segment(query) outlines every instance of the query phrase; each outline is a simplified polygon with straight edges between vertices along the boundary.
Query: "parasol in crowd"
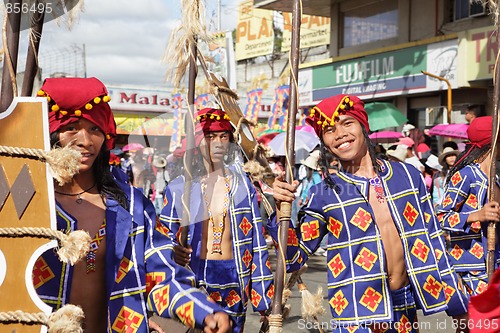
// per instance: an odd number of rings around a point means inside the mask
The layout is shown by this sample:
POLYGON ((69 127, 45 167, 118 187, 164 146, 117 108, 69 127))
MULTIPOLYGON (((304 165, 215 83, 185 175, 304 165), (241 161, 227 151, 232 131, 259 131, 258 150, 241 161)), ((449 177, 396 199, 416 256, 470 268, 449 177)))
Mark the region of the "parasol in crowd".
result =
POLYGON ((376 143, 390 143, 397 142, 399 138, 402 138, 403 136, 401 132, 391 131, 382 131, 378 132, 375 132, 369 135, 369 138, 376 143))
POLYGON ((142 144, 138 143, 130 143, 126 145, 122 148, 123 153, 124 152, 131 151, 136 151, 144 148, 144 146, 142 144))
POLYGON ((455 138, 464 139, 468 139, 467 130, 469 124, 440 124, 433 127, 429 130, 428 134, 432 136, 441 136, 455 138))
MULTIPOLYGON (((297 161, 305 159, 309 154, 319 143, 319 139, 315 133, 311 133, 306 131, 295 131, 295 143, 294 147, 295 151, 295 158, 297 161)), ((271 148, 275 155, 280 156, 285 156, 286 146, 286 133, 284 132, 276 135, 272 140, 268 142, 267 146, 271 148)))
POLYGON ((374 102, 365 104, 365 109, 368 115, 368 119, 371 131, 376 131, 392 127, 397 127, 404 124, 408 121, 407 119, 396 106, 391 103, 379 102, 374 102))

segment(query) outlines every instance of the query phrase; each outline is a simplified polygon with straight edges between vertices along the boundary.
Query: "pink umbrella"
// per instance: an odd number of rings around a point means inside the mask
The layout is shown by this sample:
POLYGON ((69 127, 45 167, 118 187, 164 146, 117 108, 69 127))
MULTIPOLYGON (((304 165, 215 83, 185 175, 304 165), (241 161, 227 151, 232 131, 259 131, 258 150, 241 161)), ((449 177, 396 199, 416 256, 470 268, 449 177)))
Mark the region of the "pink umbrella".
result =
POLYGON ((433 127, 428 131, 429 135, 440 136, 455 138, 464 139, 468 139, 467 130, 469 124, 440 124, 433 127))
POLYGON ((144 148, 144 146, 142 144, 138 143, 130 143, 126 145, 122 148, 122 151, 136 151, 144 148))
POLYGON ((305 131, 311 133, 315 133, 314 128, 311 126, 307 125, 304 125, 300 126, 296 126, 296 130, 301 131, 305 131))
POLYGON ((391 131, 382 131, 378 132, 375 132, 369 135, 369 138, 377 143, 392 143, 398 141, 399 138, 402 138, 402 134, 401 132, 391 131))

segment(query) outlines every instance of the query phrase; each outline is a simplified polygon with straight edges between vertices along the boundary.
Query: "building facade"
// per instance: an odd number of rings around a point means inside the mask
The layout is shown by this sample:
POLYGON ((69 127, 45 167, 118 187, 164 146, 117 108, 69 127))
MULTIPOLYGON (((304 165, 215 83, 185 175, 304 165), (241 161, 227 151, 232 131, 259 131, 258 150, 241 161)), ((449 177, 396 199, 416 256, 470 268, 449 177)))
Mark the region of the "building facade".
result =
MULTIPOLYGON (((439 123, 464 123, 463 111, 468 104, 483 104, 488 113, 492 113, 493 81, 493 69, 498 47, 492 17, 480 3, 471 3, 467 0, 381 0, 377 1, 351 0, 320 0, 307 2, 303 8, 304 14, 317 15, 329 14, 331 24, 330 42, 326 59, 301 63, 299 75, 300 107, 315 105, 324 98, 339 93, 357 94, 367 102, 375 101, 390 102, 397 106, 411 123, 423 129, 439 123), (451 104, 451 112, 447 111, 451 104)), ((254 0, 254 7, 273 10, 291 10, 293 0, 254 0)), ((301 53, 308 52, 302 48, 301 53)))

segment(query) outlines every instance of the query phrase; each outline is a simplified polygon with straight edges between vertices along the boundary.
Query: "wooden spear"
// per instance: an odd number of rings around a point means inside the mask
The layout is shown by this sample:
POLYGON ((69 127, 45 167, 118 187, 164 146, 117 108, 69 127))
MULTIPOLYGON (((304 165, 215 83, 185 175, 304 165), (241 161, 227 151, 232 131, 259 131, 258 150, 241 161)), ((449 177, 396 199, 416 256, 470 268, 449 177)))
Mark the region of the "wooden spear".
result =
POLYGON ((190 216, 190 203, 192 180, 192 176, 191 172, 195 143, 194 123, 195 101, 195 83, 197 75, 197 40, 195 37, 190 45, 189 81, 188 84, 188 111, 186 114, 185 122, 186 140, 186 148, 183 160, 184 166, 184 178, 185 176, 184 191, 182 198, 183 211, 181 225, 182 229, 180 242, 182 246, 187 247, 187 240, 189 232, 190 216))
MULTIPOLYGON (((499 118, 498 114, 500 94, 500 70, 497 56, 495 67, 493 106, 492 133, 491 156, 491 163, 489 172, 488 193, 488 201, 498 201, 498 198, 495 197, 496 175, 497 152, 498 136, 499 118)), ((495 269, 495 250, 497 241, 496 232, 496 222, 489 222, 487 230, 487 260, 486 264, 488 279, 490 282, 495 269)), ((500 41, 500 24, 497 28, 497 46, 500 41)), ((500 47, 497 51, 497 55, 500 54, 500 47)))
MULTIPOLYGON (((31 96, 33 91, 34 80, 39 69, 38 60, 38 54, 40 42, 42 34, 44 19, 45 15, 45 11, 40 11, 36 10, 31 17, 31 29, 29 39, 29 44, 27 53, 26 66, 23 81, 21 96, 31 96)), ((39 8, 38 6, 41 2, 38 0, 33 3, 34 8, 39 8)))
MULTIPOLYGON (((17 70, 17 64, 19 45, 21 14, 22 14, 20 10, 17 14, 15 11, 10 11, 6 17, 2 31, 3 33, 4 52, 5 52, 0 99, 0 113, 8 109, 15 95, 17 97, 17 84, 16 80, 17 70)), ((11 4, 11 8, 21 8, 22 0, 9 0, 8 3, 11 4)))
MULTIPOLYGON (((293 180, 293 168, 295 164, 295 137, 296 115, 298 107, 298 73, 300 50, 300 31, 302 12, 300 4, 301 0, 293 0, 292 23, 292 34, 290 54, 290 89, 289 108, 287 116, 287 130, 286 141, 287 147, 286 166, 286 181, 290 184, 293 180)), ((280 206, 279 235, 279 243, 275 279, 275 292, 273 300, 271 315, 269 319, 270 333, 278 333, 282 332, 282 300, 286 270, 286 264, 285 260, 288 236, 288 232, 291 215, 291 204, 282 202, 280 206)))

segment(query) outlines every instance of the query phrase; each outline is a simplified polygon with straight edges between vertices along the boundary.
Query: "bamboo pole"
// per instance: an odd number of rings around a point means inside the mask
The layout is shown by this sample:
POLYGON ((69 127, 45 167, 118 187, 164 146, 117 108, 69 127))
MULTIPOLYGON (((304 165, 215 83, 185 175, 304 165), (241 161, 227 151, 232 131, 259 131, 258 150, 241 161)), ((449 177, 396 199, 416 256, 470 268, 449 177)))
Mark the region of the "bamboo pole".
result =
MULTIPOLYGON (((289 108, 287 116, 287 133, 286 138, 287 150, 286 162, 287 166, 286 171, 286 181, 290 184, 293 180, 293 168, 295 164, 295 134, 296 116, 298 105, 298 85, 297 85, 300 50, 300 30, 302 11, 300 0, 293 0, 292 25, 292 35, 290 55, 290 73, 290 93, 289 108)), ((279 235, 279 244, 275 280, 275 289, 270 320, 270 333, 277 333, 282 332, 282 302, 286 269, 286 253, 289 225, 291 217, 291 204, 282 202, 280 206, 279 235)))
MULTIPOLYGON (((21 96, 32 96, 33 90, 34 80, 39 69, 38 62, 38 54, 40 42, 42 34, 45 12, 43 11, 35 11, 32 16, 32 22, 29 40, 30 42, 28 47, 26 63, 26 67, 24 75, 23 84, 22 89, 21 96)), ((38 0, 32 5, 38 8, 38 3, 42 3, 38 0)))
MULTIPOLYGON (((10 105, 14 97, 17 96, 17 85, 16 81, 18 52, 19 48, 20 25, 21 21, 21 10, 17 14, 12 11, 7 14, 2 31, 3 35, 4 50, 5 54, 2 76, 2 81, 0 97, 0 112, 5 111, 10 105)), ((12 6, 12 8, 21 7, 22 3, 22 0, 9 0, 9 2, 12 6)))
POLYGON ((184 166, 184 178, 185 176, 184 191, 182 198, 183 212, 181 224, 182 228, 180 242, 182 246, 187 247, 187 240, 189 232, 190 216, 190 212, 189 210, 191 194, 192 178, 191 170, 195 144, 194 122, 195 102, 195 83, 197 75, 197 50, 196 39, 195 37, 190 46, 189 82, 188 83, 188 111, 186 114, 185 124, 186 138, 186 149, 183 160, 184 166))
MULTIPOLYGON (((495 196, 495 187, 497 155, 498 136, 499 116, 498 118, 500 93, 500 70, 498 61, 498 57, 500 54, 500 47, 497 51, 497 59, 495 64, 494 81, 493 111, 492 128, 491 160, 490 170, 489 171, 488 194, 488 201, 499 201, 495 196)), ((496 232, 496 222, 489 222, 487 230, 487 245, 486 268, 488 277, 488 281, 491 281, 495 268, 495 250, 497 241, 496 232)), ((500 41, 500 37, 498 34, 500 31, 500 26, 497 26, 497 46, 500 41)))

